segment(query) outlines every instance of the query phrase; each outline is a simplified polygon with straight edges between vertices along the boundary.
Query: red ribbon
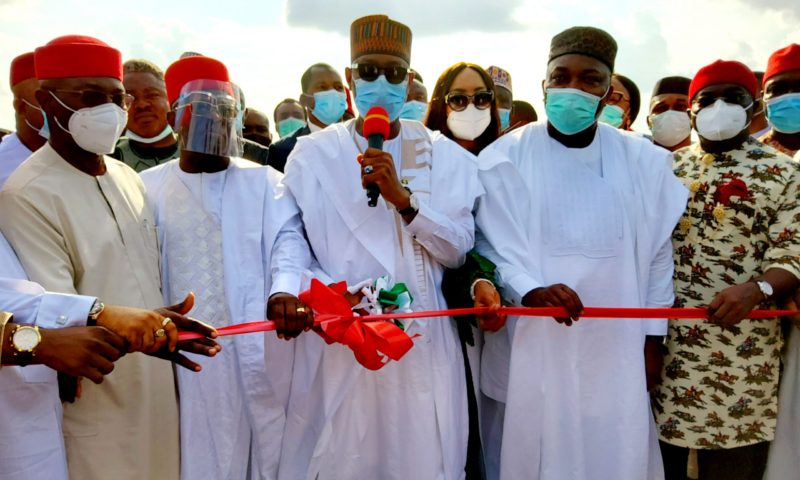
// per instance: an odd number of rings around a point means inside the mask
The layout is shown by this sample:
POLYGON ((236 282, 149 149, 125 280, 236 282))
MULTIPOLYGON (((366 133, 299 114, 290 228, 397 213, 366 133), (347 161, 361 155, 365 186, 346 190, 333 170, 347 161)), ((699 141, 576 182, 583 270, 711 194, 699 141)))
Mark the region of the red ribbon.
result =
MULTIPOLYGON (((468 315, 485 313, 489 308, 463 308, 361 316, 354 316, 348 301, 343 295, 348 289, 344 281, 329 287, 313 278, 310 289, 299 295, 300 300, 311 307, 314 312, 316 331, 328 344, 337 343, 343 344, 352 350, 358 362, 370 370, 378 370, 390 360, 399 360, 410 350, 417 335, 411 337, 391 321, 398 319, 411 319, 468 315)), ((707 318, 707 310, 703 308, 643 308, 585 307, 581 314, 581 318, 630 319, 690 319, 701 320, 707 318)), ((564 307, 501 307, 497 313, 510 316, 545 317, 569 317, 564 307)), ((257 321, 217 328, 218 335, 223 336, 272 331, 277 328, 273 321, 257 321)), ((799 312, 788 310, 752 310, 746 318, 759 319, 792 315, 799 312)), ((179 341, 203 338, 201 334, 190 332, 179 332, 179 341)))

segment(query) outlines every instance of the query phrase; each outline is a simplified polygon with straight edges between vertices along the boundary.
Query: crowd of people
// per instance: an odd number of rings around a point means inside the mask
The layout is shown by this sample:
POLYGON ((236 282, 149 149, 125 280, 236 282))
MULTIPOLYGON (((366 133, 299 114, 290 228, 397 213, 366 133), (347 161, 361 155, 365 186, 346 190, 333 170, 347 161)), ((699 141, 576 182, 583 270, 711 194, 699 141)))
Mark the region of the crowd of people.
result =
POLYGON ((271 112, 280 139, 272 140, 269 114, 251 107, 222 61, 189 51, 164 70, 146 59, 123 60, 120 51, 96 38, 70 34, 16 57, 9 67, 16 130, 0 140, 0 460, 0 479, 182 479, 661 480, 790 480, 800 473, 800 152, 800 44, 785 45, 770 56, 764 73, 733 60, 714 60, 691 77, 667 76, 658 81, 646 106, 649 135, 631 130, 643 100, 634 81, 614 70, 618 46, 611 34, 593 27, 572 27, 552 37, 545 78, 542 121, 529 103, 514 98, 511 76, 504 68, 459 62, 446 69, 430 88, 412 68, 412 30, 383 14, 358 18, 351 24, 351 64, 342 72, 324 62, 311 65, 301 77, 299 98, 282 100, 271 112), (368 368, 353 348, 332 341, 304 293, 318 281, 356 314, 435 311, 436 317, 386 321, 414 340, 403 357, 368 368), (705 319, 584 318, 585 307, 703 308, 705 319), (558 318, 506 316, 501 306, 562 308, 558 318), (222 336, 219 329, 267 318, 276 331, 222 336), (368 111, 388 123, 380 148, 364 126, 368 111), (750 319, 755 309, 783 309, 788 316, 750 319), (441 316, 444 309, 482 307, 477 315, 441 316))

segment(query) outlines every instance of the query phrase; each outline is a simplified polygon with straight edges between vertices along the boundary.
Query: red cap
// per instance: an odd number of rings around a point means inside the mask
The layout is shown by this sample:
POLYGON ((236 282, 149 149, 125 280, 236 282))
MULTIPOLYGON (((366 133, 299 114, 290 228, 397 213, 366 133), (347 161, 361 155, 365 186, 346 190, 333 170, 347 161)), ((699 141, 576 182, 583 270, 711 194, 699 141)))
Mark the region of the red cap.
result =
POLYGON ((165 73, 165 80, 169 104, 172 104, 180 97, 181 90, 187 83, 197 80, 213 80, 226 82, 230 82, 227 69, 224 64, 217 60, 209 57, 201 56, 190 56, 179 59, 169 66, 165 73))
POLYGON ((121 53, 100 40, 88 36, 68 35, 53 40, 44 46, 35 49, 35 65, 36 75, 39 80, 80 77, 108 77, 122 80, 122 60, 121 53))
POLYGON ((740 85, 750 92, 754 99, 757 95, 757 86, 758 82, 752 71, 745 65, 737 61, 728 61, 718 60, 713 63, 702 68, 698 71, 692 80, 690 85, 688 94, 690 101, 702 89, 708 86, 718 84, 735 84, 740 85))
POLYGON ((18 56, 12 60, 10 70, 10 84, 12 88, 20 82, 36 77, 34 65, 34 52, 29 52, 18 56))
POLYGON ((800 44, 792 44, 773 53, 769 58, 767 68, 764 74, 763 81, 764 86, 770 77, 789 71, 800 70, 800 44))

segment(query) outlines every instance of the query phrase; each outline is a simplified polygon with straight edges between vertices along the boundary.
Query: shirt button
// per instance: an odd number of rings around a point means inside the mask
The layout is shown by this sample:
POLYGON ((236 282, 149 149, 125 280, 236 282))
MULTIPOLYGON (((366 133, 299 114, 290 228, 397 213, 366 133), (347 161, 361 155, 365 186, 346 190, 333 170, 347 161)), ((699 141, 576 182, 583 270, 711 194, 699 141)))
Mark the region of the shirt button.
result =
POLYGON ((64 315, 60 315, 58 318, 57 323, 60 325, 65 325, 67 322, 67 317, 64 315))

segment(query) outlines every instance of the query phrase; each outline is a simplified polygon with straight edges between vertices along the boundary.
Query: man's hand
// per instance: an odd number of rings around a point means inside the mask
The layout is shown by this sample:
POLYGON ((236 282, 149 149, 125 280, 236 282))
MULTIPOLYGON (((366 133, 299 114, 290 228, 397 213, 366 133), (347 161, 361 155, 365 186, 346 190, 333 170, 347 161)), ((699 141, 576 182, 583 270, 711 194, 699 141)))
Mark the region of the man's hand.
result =
POLYGON ((36 348, 36 357, 40 362, 57 371, 75 377, 85 377, 98 384, 102 382, 104 376, 112 372, 114 368, 113 363, 126 353, 125 340, 104 327, 96 327, 73 327, 58 329, 40 329, 42 340, 36 348))
POLYGON ((564 307, 567 311, 569 317, 563 318, 554 318, 558 323, 562 323, 570 327, 574 321, 578 321, 579 317, 583 310, 583 305, 577 293, 567 286, 562 284, 555 284, 547 287, 540 287, 532 290, 525 295, 522 300, 522 305, 530 307, 564 307))
POLYGON ((647 336, 644 348, 644 353, 646 376, 646 382, 647 390, 650 391, 655 387, 662 383, 661 375, 663 366, 663 337, 659 336, 647 336))
POLYGON ((478 325, 481 330, 489 332, 495 332, 501 329, 506 323, 506 316, 497 313, 502 306, 501 297, 499 293, 490 281, 480 281, 475 284, 474 291, 474 307, 479 308, 485 307, 490 309, 486 313, 477 315, 478 325))
POLYGON ((737 324, 749 314, 751 310, 764 300, 764 295, 754 281, 732 286, 725 289, 714 297, 708 308, 708 320, 712 323, 725 327, 733 326, 737 324))
POLYGON ((313 325, 313 314, 312 310, 295 296, 287 293, 278 292, 269 297, 267 305, 267 319, 276 322, 276 330, 278 337, 287 340, 297 337, 301 333, 310 329, 313 325))
MULTIPOLYGON (((790 296, 782 303, 781 308, 787 310, 798 311, 800 304, 800 290, 796 290, 794 294, 790 296)), ((785 318, 792 322, 796 327, 800 328, 800 313, 783 318, 785 318)))
POLYGON ((194 304, 194 294, 190 291, 183 301, 178 304, 157 309, 156 313, 170 319, 172 324, 179 330, 199 333, 207 338, 177 342, 177 333, 174 340, 170 338, 168 345, 149 355, 170 361, 187 369, 197 372, 201 371, 201 366, 179 352, 187 352, 212 357, 216 355, 222 348, 218 343, 213 340, 218 335, 216 330, 211 326, 187 316, 194 304))
POLYGON ((393 205, 396 209, 401 210, 410 207, 410 194, 401 184, 396 172, 393 157, 389 153, 373 148, 369 148, 358 159, 361 165, 362 185, 366 190, 368 184, 373 183, 380 188, 381 196, 389 203, 393 205))
POLYGON ((122 337, 127 343, 127 353, 138 352, 153 353, 168 345, 174 351, 178 333, 173 321, 164 322, 165 317, 155 311, 142 309, 111 305, 106 305, 97 320, 97 325, 104 327, 122 337), (164 335, 156 335, 162 328, 164 335))

